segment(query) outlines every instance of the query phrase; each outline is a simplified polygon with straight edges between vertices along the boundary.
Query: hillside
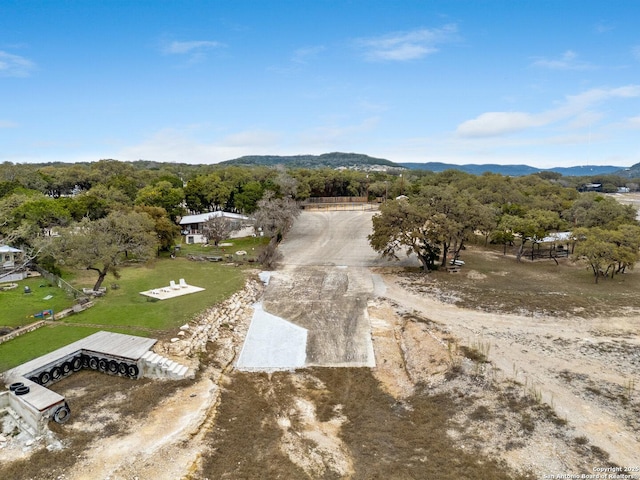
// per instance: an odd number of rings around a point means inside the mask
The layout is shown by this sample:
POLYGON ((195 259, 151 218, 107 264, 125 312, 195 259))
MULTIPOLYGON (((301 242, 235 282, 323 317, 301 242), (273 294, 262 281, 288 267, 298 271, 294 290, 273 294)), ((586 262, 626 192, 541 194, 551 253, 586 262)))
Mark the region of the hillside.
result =
POLYGON ((333 168, 376 169, 377 166, 381 169, 403 169, 400 165, 385 159, 375 158, 364 154, 333 152, 320 155, 302 155, 290 156, 262 155, 244 156, 239 158, 221 162, 220 165, 239 165, 250 166, 254 165, 269 166, 281 165, 293 168, 320 168, 324 167, 333 168))
POLYGON ((640 163, 637 163, 628 168, 623 169, 616 172, 616 174, 622 177, 629 178, 640 178, 640 163))

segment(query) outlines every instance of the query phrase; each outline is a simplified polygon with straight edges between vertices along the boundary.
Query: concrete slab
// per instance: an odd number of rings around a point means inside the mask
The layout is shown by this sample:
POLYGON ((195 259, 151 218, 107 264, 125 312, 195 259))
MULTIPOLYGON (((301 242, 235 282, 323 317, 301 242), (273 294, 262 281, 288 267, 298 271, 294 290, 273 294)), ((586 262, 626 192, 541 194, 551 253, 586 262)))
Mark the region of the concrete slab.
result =
POLYGON ((189 285, 181 287, 177 285, 178 288, 172 288, 171 286, 163 287, 146 291, 140 292, 140 294, 154 299, 161 300, 171 299, 176 297, 199 292, 206 289, 200 287, 189 285))
POLYGON ((305 367, 306 357, 307 330, 281 318, 264 311, 260 302, 254 305, 254 313, 243 347, 236 365, 237 370, 250 371, 265 371, 288 370, 305 367))
POLYGON ((50 390, 27 379, 20 379, 23 384, 31 389, 27 394, 20 396, 20 400, 26 403, 36 410, 42 412, 52 407, 53 406, 64 402, 65 398, 57 393, 50 390))

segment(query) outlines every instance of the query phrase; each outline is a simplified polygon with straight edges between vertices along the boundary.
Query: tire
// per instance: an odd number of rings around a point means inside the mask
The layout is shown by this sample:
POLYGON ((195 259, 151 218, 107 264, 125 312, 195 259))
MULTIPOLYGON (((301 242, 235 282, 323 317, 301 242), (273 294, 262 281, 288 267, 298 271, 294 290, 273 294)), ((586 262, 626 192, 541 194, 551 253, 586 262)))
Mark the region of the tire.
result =
POLYGON ((23 386, 25 385, 18 387, 14 390, 14 394, 18 396, 24 395, 30 392, 30 388, 27 386, 23 386))
POLYGON ((66 401, 65 404, 61 406, 56 409, 53 415, 53 420, 57 423, 62 424, 67 422, 70 417, 71 413, 70 409, 66 401))
POLYGON ((106 372, 108 368, 108 363, 107 359, 101 358, 98 362, 98 369, 103 372, 106 372))
POLYGON ((65 375, 65 376, 72 372, 72 366, 71 362, 67 361, 68 362, 64 362, 61 367, 63 375, 65 375))
POLYGON ((79 357, 81 357, 82 365, 83 368, 89 368, 89 363, 90 357, 87 355, 83 354, 79 357))
POLYGON ((97 370, 99 365, 99 361, 97 357, 93 356, 89 358, 88 364, 89 368, 93 370, 97 370))
POLYGON ((118 372, 119 368, 119 366, 118 362, 114 360, 110 360, 108 363, 108 370, 109 372, 114 374, 118 372))
POLYGON ((39 382, 37 382, 41 385, 45 385, 51 381, 51 373, 47 371, 46 371, 39 373, 39 382))
POLYGON ((127 375, 128 369, 128 365, 124 362, 120 362, 118 368, 118 372, 119 374, 124 376, 127 375))
POLYGON ((138 369, 137 365, 129 365, 127 368, 127 373, 129 377, 133 378, 137 378, 139 373, 139 367, 138 369))
POLYGON ((11 392, 12 391, 15 391, 17 388, 25 386, 23 382, 14 382, 16 383, 12 383, 9 388, 11 392))
POLYGON ((53 380, 57 380, 61 378, 62 376, 62 370, 60 367, 56 366, 51 371, 51 377, 53 380))
POLYGON ((40 384, 40 379, 36 376, 32 376, 28 378, 30 379, 29 380, 37 384, 40 384))
POLYGON ((81 356, 75 356, 71 362, 72 368, 72 369, 75 373, 83 368, 83 360, 81 356))

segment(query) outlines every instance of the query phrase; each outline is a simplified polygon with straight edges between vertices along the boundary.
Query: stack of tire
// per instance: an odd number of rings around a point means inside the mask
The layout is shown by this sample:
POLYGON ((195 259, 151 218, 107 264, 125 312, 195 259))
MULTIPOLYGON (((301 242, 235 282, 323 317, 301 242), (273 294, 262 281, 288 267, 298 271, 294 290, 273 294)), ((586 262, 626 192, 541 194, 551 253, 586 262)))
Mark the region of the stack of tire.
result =
POLYGON ((17 396, 21 396, 26 394, 30 392, 30 388, 29 387, 24 385, 24 383, 20 382, 16 382, 11 384, 9 388, 11 392, 12 392, 17 396))
POLYGON ((103 358, 97 356, 83 355, 83 366, 92 370, 97 370, 106 373, 124 376, 132 378, 137 378, 139 374, 139 367, 135 364, 129 364, 125 362, 119 362, 113 359, 103 358))
POLYGON ((53 382, 57 381, 73 372, 76 372, 82 369, 82 364, 81 355, 77 355, 72 358, 67 360, 60 364, 55 366, 49 370, 42 371, 36 376, 29 377, 30 380, 43 386, 53 382))
POLYGON ((83 354, 78 354, 62 363, 29 378, 29 380, 43 386, 55 382, 68 375, 84 368, 101 371, 107 373, 137 378, 139 374, 139 370, 136 364, 129 364, 125 362, 118 362, 116 360, 83 354))

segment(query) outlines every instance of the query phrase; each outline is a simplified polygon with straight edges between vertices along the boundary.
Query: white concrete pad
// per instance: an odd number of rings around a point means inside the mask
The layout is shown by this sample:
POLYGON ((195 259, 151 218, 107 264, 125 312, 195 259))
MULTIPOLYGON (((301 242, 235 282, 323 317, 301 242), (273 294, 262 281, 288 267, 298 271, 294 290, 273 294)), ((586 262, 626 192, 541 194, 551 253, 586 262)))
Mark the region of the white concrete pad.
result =
POLYGON ((175 286, 178 288, 173 288, 170 286, 144 291, 139 293, 143 295, 152 298, 160 300, 164 300, 188 294, 195 293, 205 290, 204 288, 188 285, 181 287, 178 285, 175 286))
POLYGON ((258 275, 260 280, 262 281, 264 285, 268 285, 272 274, 274 272, 270 271, 260 271, 258 275))
POLYGON ((264 311, 260 302, 254 305, 254 314, 243 347, 236 365, 237 370, 250 371, 265 371, 288 370, 305 367, 306 358, 307 330, 281 318, 264 311))

